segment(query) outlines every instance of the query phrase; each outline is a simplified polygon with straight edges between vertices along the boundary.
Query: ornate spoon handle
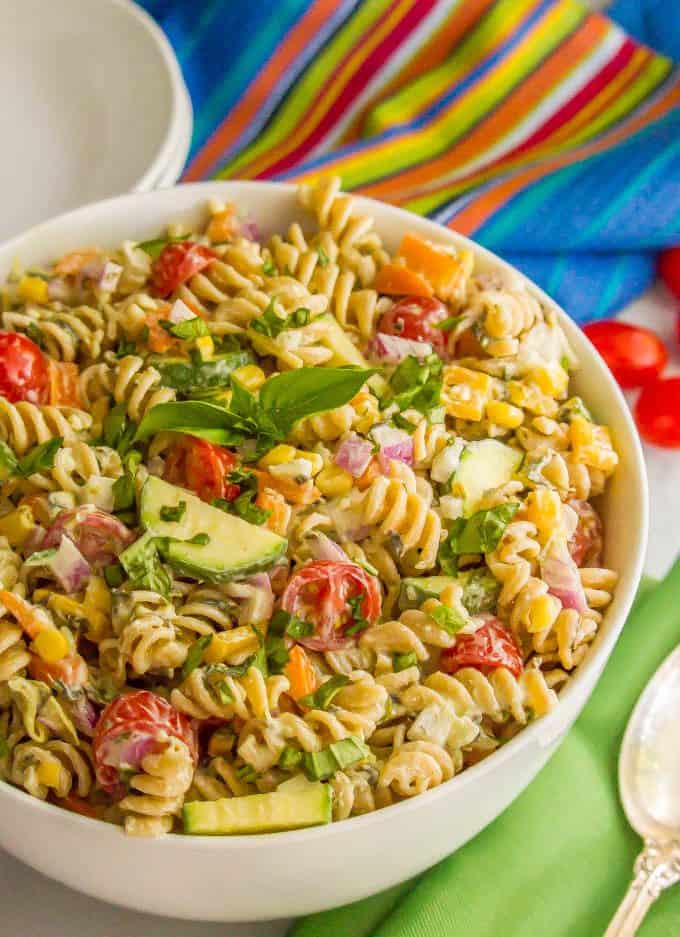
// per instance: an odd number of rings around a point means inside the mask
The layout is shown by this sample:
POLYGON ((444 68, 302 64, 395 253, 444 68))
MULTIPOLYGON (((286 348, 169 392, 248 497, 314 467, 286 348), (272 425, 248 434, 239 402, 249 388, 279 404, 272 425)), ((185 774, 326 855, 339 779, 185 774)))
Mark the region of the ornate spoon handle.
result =
POLYGON ((635 863, 634 876, 624 897, 604 936, 605 937, 633 937, 652 903, 657 899, 661 892, 680 881, 680 842, 676 841, 659 842, 648 838, 635 863))

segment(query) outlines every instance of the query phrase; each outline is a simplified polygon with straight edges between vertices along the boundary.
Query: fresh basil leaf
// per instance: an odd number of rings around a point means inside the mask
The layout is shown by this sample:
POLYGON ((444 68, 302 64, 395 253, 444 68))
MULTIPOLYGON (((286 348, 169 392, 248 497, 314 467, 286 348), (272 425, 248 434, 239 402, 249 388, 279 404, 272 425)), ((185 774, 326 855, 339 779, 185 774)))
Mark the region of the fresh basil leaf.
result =
POLYGON ((351 627, 345 630, 345 635, 352 635, 364 630, 369 626, 369 621, 363 616, 362 607, 366 597, 366 593, 362 593, 348 599, 347 603, 351 610, 354 623, 351 627))
POLYGON ((408 652, 406 653, 393 655, 393 669, 395 673, 400 672, 418 664, 418 659, 415 652, 408 652))
POLYGON ((128 547, 120 556, 120 562, 135 586, 150 589, 168 598, 172 585, 169 575, 160 562, 159 551, 159 538, 154 538, 150 532, 146 532, 143 536, 128 547))
POLYGON ((271 514, 271 510, 261 508, 254 503, 255 493, 251 492, 244 492, 238 496, 233 502, 226 502, 232 506, 230 513, 233 513, 249 523, 259 526, 265 523, 271 514))
POLYGON ((135 439, 136 425, 129 420, 127 414, 127 406, 124 402, 111 409, 104 420, 102 437, 105 445, 118 451, 121 457, 127 454, 135 439))
POLYGON ((144 251, 154 260, 158 258, 162 251, 168 244, 180 242, 189 239, 190 234, 186 234, 178 237, 159 238, 138 243, 136 246, 144 251))
POLYGON ((17 462, 15 472, 22 477, 28 477, 35 473, 49 470, 53 467, 55 458, 58 451, 63 445, 63 437, 57 437, 35 447, 17 462))
POLYGON ((34 322, 30 322, 26 328, 26 334, 37 346, 43 350, 45 350, 45 342, 42 333, 38 327, 34 322))
POLYGON ((114 512, 131 509, 135 503, 136 490, 133 477, 128 472, 116 479, 112 487, 112 491, 114 499, 114 512))
POLYGON ((453 555, 482 553, 486 554, 492 552, 498 544, 506 528, 519 508, 519 502, 507 502, 491 509, 483 510, 477 512, 467 519, 459 518, 454 524, 446 541, 449 545, 453 555))
POLYGON ((320 267, 324 268, 330 263, 330 259, 327 253, 321 245, 317 249, 319 260, 318 262, 320 267))
POLYGON ((266 257, 263 262, 262 271, 266 276, 279 276, 279 271, 277 267, 273 261, 271 257, 266 257))
POLYGON ((319 368, 308 367, 275 375, 265 382, 260 391, 260 404, 284 438, 298 420, 343 406, 356 395, 366 381, 376 371, 372 369, 346 368, 319 368))
POLYGON ((125 576, 122 566, 118 563, 114 563, 105 567, 103 571, 105 582, 112 588, 116 588, 123 583, 125 576))
POLYGON ((253 663, 254 654, 240 665, 210 664, 205 669, 206 678, 216 674, 226 677, 240 678, 246 675, 253 663))
POLYGON ((252 362, 252 355, 242 349, 213 355, 210 359, 204 360, 198 355, 192 355, 191 360, 166 358, 162 356, 153 356, 148 359, 148 363, 157 369, 161 376, 161 383, 186 395, 196 395, 200 392, 223 389, 230 386, 230 375, 236 369, 252 362))
POLYGON ((254 768, 250 765, 246 764, 238 768, 236 773, 237 773, 238 778, 246 783, 251 783, 255 782, 258 776, 254 768))
POLYGON ((251 321, 249 328, 270 338, 276 338, 282 331, 303 327, 309 323, 311 314, 309 309, 300 307, 288 315, 280 316, 276 311, 276 304, 273 298, 261 315, 251 321))
POLYGON ((298 701, 304 708, 325 710, 329 706, 333 699, 342 688, 350 683, 349 677, 343 674, 336 674, 324 683, 313 693, 300 698, 298 701))
POLYGON ((204 401, 175 401, 158 405, 148 410, 136 431, 135 440, 141 441, 162 431, 173 431, 196 436, 221 445, 238 445, 244 442, 250 430, 243 427, 243 422, 239 417, 223 407, 204 401))
POLYGON ((212 641, 213 634, 206 634, 197 639, 190 647, 181 672, 184 680, 201 664, 203 654, 212 641))
POLYGON ((203 532, 198 532, 195 536, 185 541, 183 541, 189 544, 202 546, 209 544, 211 539, 209 535, 203 532))
POLYGON ((5 480, 16 472, 18 461, 12 449, 4 442, 0 441, 0 480, 5 480))
POLYGON ((295 639, 312 635, 315 629, 312 623, 303 620, 293 615, 282 609, 278 609, 269 623, 268 634, 273 634, 281 636, 286 634, 295 639))
POLYGON ((441 604, 432 609, 429 613, 438 625, 451 635, 455 635, 468 623, 468 619, 464 617, 457 611, 453 608, 441 604))
POLYGON ((472 570, 466 577, 463 587, 462 603, 470 614, 476 614, 495 610, 501 586, 500 582, 486 569, 472 570))
POLYGON ((421 362, 414 356, 409 356, 402 361, 396 369, 390 380, 390 386, 394 395, 393 399, 401 411, 412 407, 422 413, 426 413, 440 406, 442 385, 442 360, 434 353, 421 362))
POLYGON ((436 328, 445 332, 452 332, 464 317, 462 316, 450 316, 435 324, 435 328, 436 328))
POLYGON ((119 359, 132 354, 136 351, 136 343, 132 340, 128 340, 124 338, 119 340, 118 344, 114 352, 114 356, 119 359))
POLYGON ((177 323, 173 323, 168 320, 160 320, 159 325, 163 328, 171 335, 179 339, 186 341, 190 341, 210 334, 209 328, 204 320, 199 315, 193 318, 183 320, 177 323))
POLYGON ((278 674, 282 673, 289 659, 289 654, 284 637, 277 635, 268 633, 265 640, 265 648, 268 672, 272 674, 278 674))
POLYGON ((414 433, 417 427, 412 421, 404 417, 399 413, 394 413, 391 419, 392 423, 398 428, 404 430, 410 434, 414 433))
POLYGON ((186 511, 186 502, 182 500, 175 506, 171 506, 165 505, 160 508, 160 519, 165 522, 180 522, 186 511))

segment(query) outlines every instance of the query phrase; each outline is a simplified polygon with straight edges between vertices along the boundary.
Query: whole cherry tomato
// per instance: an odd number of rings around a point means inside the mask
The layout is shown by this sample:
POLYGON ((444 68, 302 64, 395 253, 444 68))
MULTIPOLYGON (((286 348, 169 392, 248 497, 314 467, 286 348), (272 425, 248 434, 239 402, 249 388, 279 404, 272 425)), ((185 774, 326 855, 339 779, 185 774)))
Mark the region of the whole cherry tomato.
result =
POLYGON ((589 502, 581 500, 571 500, 567 503, 576 513, 578 521, 575 531, 568 543, 569 552, 576 565, 580 567, 584 565, 593 566, 599 565, 603 545, 602 524, 600 517, 589 502))
POLYGON ((195 724, 185 716, 181 714, 166 700, 150 691, 140 690, 115 699, 104 709, 97 724, 93 742, 93 753, 97 779, 102 788, 109 793, 119 793, 121 786, 121 772, 138 769, 145 755, 161 750, 169 736, 177 738, 186 745, 195 763, 198 758, 197 734, 195 724))
POLYGON ((151 278, 154 293, 158 296, 165 297, 169 295, 180 285, 205 268, 216 259, 217 255, 211 248, 189 241, 167 244, 152 265, 151 278))
POLYGON ((585 333, 601 354, 620 386, 624 388, 632 388, 641 386, 655 379, 662 371, 667 361, 667 353, 663 344, 656 334, 647 329, 621 322, 609 320, 604 320, 587 324, 584 328, 585 333))
POLYGON ((658 271, 660 276, 668 288, 674 296, 680 299, 680 246, 665 250, 659 255, 658 271))
POLYGON ((10 402, 27 401, 36 404, 48 403, 49 398, 49 383, 48 360, 36 343, 24 335, 12 332, 0 332, 0 394, 10 402))
POLYGON ((644 387, 635 405, 635 416, 640 433, 645 440, 658 446, 669 448, 680 448, 680 377, 672 377, 658 380, 644 387))
POLYGON ((518 645, 512 633, 500 623, 498 619, 492 618, 473 633, 469 634, 459 634, 454 645, 443 651, 440 662, 440 667, 444 672, 453 673, 464 667, 472 667, 486 674, 500 667, 508 669, 515 677, 519 677, 523 668, 522 656, 518 645))
POLYGON ((380 613, 381 597, 377 579, 359 566, 351 562, 317 561, 308 564, 297 571, 291 578, 283 594, 281 604, 284 610, 297 617, 314 624, 315 632, 313 636, 296 639, 311 650, 326 651, 342 648, 352 640, 355 626, 362 627, 362 622, 357 620, 357 614, 369 624, 375 623, 380 613), (361 596, 361 602, 349 602, 361 596))
POLYGON ((210 503, 217 498, 233 501, 240 492, 240 486, 227 482, 227 476, 236 466, 236 456, 229 450, 196 437, 185 436, 175 444, 166 457, 164 475, 165 480, 192 490, 203 500, 210 503))
POLYGON ((435 298, 419 297, 407 297, 399 301, 383 314, 379 322, 378 331, 388 334, 412 340, 428 342, 438 351, 442 351, 446 348, 447 333, 436 326, 451 315, 445 304, 435 298))

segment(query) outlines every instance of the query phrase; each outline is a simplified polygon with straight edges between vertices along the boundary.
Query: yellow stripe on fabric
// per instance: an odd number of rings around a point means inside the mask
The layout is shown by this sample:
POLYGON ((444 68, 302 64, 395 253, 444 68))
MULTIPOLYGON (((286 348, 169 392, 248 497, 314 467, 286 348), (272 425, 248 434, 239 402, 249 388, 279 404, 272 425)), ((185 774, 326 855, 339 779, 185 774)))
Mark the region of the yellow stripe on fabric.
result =
POLYGON ((315 59, 289 92, 284 102, 266 128, 251 145, 223 167, 219 175, 223 177, 237 175, 244 178, 252 175, 249 166, 256 158, 267 156, 265 162, 270 163, 270 153, 283 142, 298 138, 300 125, 304 120, 309 109, 327 110, 331 102, 330 95, 325 95, 320 101, 319 92, 330 75, 334 75, 340 64, 355 46, 360 47, 373 33, 377 22, 391 6, 393 0, 372 0, 371 4, 362 4, 357 11, 333 37, 331 41, 315 59))
MULTIPOLYGON (((395 139, 384 141, 367 151, 349 154, 333 163, 333 171, 340 172, 345 187, 354 188, 368 183, 386 174, 399 172, 416 163, 423 163, 449 149, 476 123, 510 93, 550 50, 559 44, 565 35, 578 25, 584 14, 577 5, 560 5, 552 8, 527 34, 511 55, 497 64, 492 71, 451 104, 441 115, 424 127, 395 139)), ((300 178, 312 177, 312 173, 301 174, 300 178)))
POLYGON ((457 83, 476 68, 486 57, 494 52, 502 42, 526 17, 537 4, 537 0, 500 0, 464 39, 447 60, 431 71, 416 78, 405 87, 377 106, 367 121, 365 135, 378 135, 393 126, 405 123, 416 118, 457 83))

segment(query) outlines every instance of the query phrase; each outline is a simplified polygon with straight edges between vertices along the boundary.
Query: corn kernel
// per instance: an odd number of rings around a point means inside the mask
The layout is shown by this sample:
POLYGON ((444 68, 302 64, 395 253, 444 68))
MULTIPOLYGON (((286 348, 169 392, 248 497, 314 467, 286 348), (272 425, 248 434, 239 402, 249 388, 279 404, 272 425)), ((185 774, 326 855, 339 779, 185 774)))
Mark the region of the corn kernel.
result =
POLYGON ((296 459, 303 459, 307 461, 311 464, 311 472, 312 476, 316 476, 323 468, 324 464, 322 456, 318 453, 313 452, 306 450, 297 450, 296 451, 296 459))
POLYGON ((608 428, 594 424, 578 415, 574 415, 570 423, 569 434, 575 461, 608 474, 612 472, 618 463, 618 454, 613 450, 610 434, 608 428))
POLYGON ((202 661, 207 664, 224 663, 233 655, 248 655, 257 652, 259 645, 258 637, 250 626, 241 626, 213 636, 212 640, 203 653, 202 661))
POLYGON ((110 591, 103 577, 97 576, 91 576, 86 589, 84 605, 90 608, 98 610, 109 614, 111 610, 111 596, 110 591))
POLYGON ((43 303, 48 303, 48 285, 46 281, 39 277, 31 276, 23 276, 18 285, 18 293, 21 298, 28 302, 43 303))
POLYGON ((329 465, 320 472, 316 478, 316 485, 323 495, 330 497, 338 497, 349 493, 353 486, 354 480, 351 474, 346 470, 334 465, 329 465))
POLYGON ((541 416, 555 417, 559 409, 557 402, 541 391, 539 387, 531 383, 520 381, 509 381, 507 385, 508 395, 512 403, 536 415, 541 416))
POLYGON ((204 335, 196 339, 195 345, 203 361, 210 359, 213 355, 215 350, 213 340, 210 335, 204 335))
POLYGON ((510 429, 515 429, 522 424, 524 417, 523 411, 519 408, 503 401, 492 400, 487 403, 487 416, 490 422, 499 426, 510 429))
POLYGON ((561 609, 561 605, 558 599, 554 596, 548 594, 544 594, 536 597, 531 603, 528 616, 527 629, 531 634, 546 630, 553 625, 561 609))
POLYGON ((552 397, 561 397, 566 391, 568 386, 569 378, 568 374, 558 362, 553 362, 533 369, 529 374, 529 379, 533 381, 539 388, 544 393, 552 397))
POLYGON ((297 450, 293 447, 286 444, 280 444, 276 446, 260 459, 258 464, 260 468, 267 469, 269 466, 286 464, 295 460, 297 450))
POLYGON ((35 638, 32 645, 34 650, 42 660, 48 663, 53 663, 62 659, 69 654, 71 649, 69 643, 64 635, 55 628, 47 628, 39 633, 35 638))
POLYGON ((42 761, 36 769, 36 777, 39 783, 46 787, 54 788, 58 787, 61 773, 61 765, 56 761, 42 761))
POLYGON ((1 518, 0 519, 0 536, 5 536, 12 547, 21 546, 35 527, 36 526, 32 511, 27 505, 23 505, 1 518))
POLYGON ((233 373, 233 377, 248 390, 252 393, 256 392, 264 383, 266 379, 266 375, 262 369, 256 365, 252 364, 248 364, 236 369, 233 373))
POLYGON ((50 593, 48 601, 48 607, 52 610, 65 617, 80 619, 85 619, 87 614, 86 608, 80 603, 71 597, 54 593, 50 593))

